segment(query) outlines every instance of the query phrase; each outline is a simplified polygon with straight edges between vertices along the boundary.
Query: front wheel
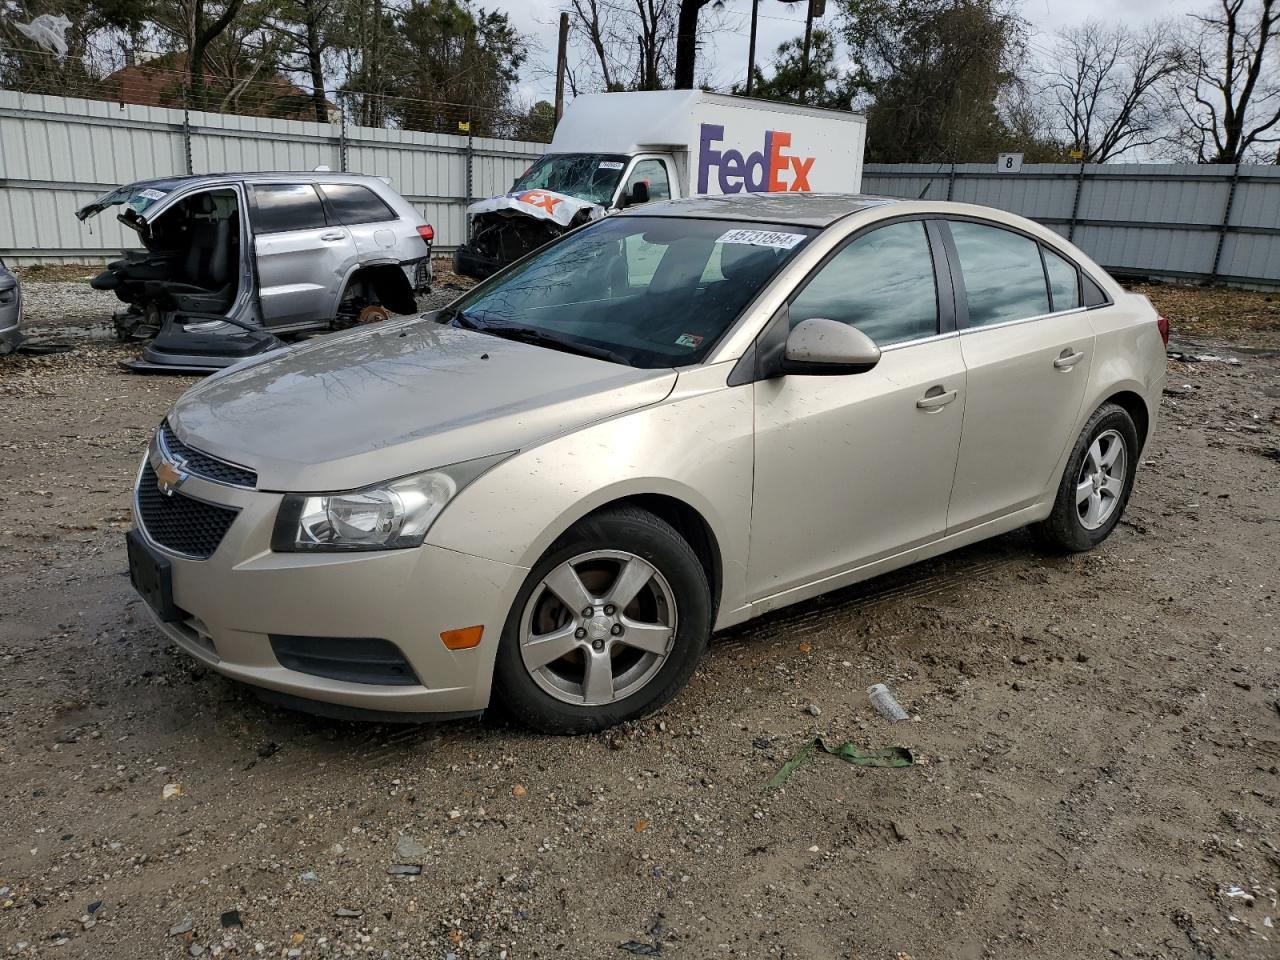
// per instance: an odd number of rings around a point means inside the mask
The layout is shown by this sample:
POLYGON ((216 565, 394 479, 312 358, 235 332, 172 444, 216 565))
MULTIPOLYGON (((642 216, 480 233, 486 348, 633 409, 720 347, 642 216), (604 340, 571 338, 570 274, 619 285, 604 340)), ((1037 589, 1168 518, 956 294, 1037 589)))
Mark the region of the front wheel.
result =
POLYGON ((513 716, 529 726, 547 733, 572 734, 596 731, 650 713, 665 704, 688 682, 707 644, 711 623, 711 599, 705 571, 691 547, 669 524, 649 512, 634 508, 620 508, 584 518, 553 545, 532 570, 508 616, 495 665, 495 693, 513 716))
POLYGON ((1136 428, 1128 412, 1116 404, 1107 403, 1098 408, 1084 427, 1068 461, 1050 517, 1032 527, 1037 537, 1048 545, 1072 552, 1090 550, 1107 538, 1119 521, 1128 502, 1136 471, 1139 446, 1136 428))

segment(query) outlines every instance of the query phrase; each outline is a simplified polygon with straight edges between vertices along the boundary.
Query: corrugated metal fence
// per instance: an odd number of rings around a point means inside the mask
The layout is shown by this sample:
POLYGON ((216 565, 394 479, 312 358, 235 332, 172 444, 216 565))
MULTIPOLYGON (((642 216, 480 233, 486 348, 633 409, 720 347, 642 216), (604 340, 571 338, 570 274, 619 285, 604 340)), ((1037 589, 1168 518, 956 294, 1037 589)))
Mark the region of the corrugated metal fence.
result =
POLYGON ((928 187, 927 199, 947 199, 996 207, 1040 221, 1073 241, 1098 262, 1115 273, 1178 279, 1209 280, 1260 287, 1280 287, 1280 166, 1043 164, 1023 165, 1019 173, 998 173, 995 164, 871 164, 864 169, 863 190, 869 194, 916 198, 928 187))
MULTIPOLYGON (((436 228, 439 247, 448 250, 465 238, 465 207, 471 199, 503 193, 529 162, 547 150, 545 144, 198 112, 0 91, 0 255, 14 263, 104 260, 124 246, 137 246, 135 237, 108 216, 82 224, 73 216, 74 209, 120 183, 182 173, 331 169, 387 176, 436 228)), ((871 164, 864 169, 863 190, 872 194, 917 198, 928 186, 927 197, 977 203, 1005 209, 1041 221, 1073 240, 1103 265, 1118 273, 1280 287, 1280 166, 1025 164, 1018 173, 999 173, 993 164, 871 164)))
POLYGON ((529 163, 547 149, 545 144, 209 113, 0 91, 0 256, 12 263, 102 261, 124 246, 138 247, 137 238, 107 214, 81 224, 73 210, 121 183, 174 174, 256 171, 309 171, 318 166, 390 177, 398 191, 417 206, 436 228, 438 248, 450 249, 465 238, 465 207, 471 200, 504 192, 529 163))

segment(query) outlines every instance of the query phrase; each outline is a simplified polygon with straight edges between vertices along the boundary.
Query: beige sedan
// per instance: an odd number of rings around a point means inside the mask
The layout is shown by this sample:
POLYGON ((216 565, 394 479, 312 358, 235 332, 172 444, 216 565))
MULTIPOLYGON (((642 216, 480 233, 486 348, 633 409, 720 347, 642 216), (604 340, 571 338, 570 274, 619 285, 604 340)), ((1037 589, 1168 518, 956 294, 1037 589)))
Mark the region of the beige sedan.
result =
POLYGON ((531 254, 438 313, 348 332, 244 363, 209 378, 180 399, 156 434, 139 471, 129 552, 132 578, 169 637, 192 656, 282 702, 326 713, 410 720, 480 713, 495 696, 529 725, 562 734, 594 730, 656 710, 688 682, 714 630, 1029 523, 1051 547, 1086 551, 1107 537, 1123 513, 1162 392, 1167 327, 1145 298, 1128 293, 1058 234, 1019 217, 970 205, 822 195, 748 195, 660 203, 588 225, 531 254))

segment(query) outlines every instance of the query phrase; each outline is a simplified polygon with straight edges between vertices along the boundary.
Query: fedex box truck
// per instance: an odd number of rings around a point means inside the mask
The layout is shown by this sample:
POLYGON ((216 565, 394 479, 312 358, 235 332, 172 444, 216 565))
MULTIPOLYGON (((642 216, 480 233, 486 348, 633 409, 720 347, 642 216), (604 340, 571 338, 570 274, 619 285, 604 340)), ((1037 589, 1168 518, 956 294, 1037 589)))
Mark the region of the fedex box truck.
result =
POLYGON ((478 202, 467 208, 471 239, 455 253, 455 270, 481 279, 580 223, 643 203, 696 195, 753 192, 856 192, 860 191, 866 121, 858 114, 694 91, 658 91, 585 95, 575 99, 566 110, 548 150, 513 185, 507 194, 478 202))

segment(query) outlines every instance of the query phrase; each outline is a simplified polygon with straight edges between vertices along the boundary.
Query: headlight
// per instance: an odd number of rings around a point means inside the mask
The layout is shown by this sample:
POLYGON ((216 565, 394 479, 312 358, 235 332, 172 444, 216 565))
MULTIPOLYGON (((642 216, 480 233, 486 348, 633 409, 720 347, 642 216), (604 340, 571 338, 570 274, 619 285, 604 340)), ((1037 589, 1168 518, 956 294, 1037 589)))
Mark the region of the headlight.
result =
POLYGON ((498 455, 460 463, 354 491, 322 494, 292 494, 285 497, 278 512, 272 538, 272 549, 278 552, 382 550, 415 547, 421 545, 431 524, 458 491, 509 454, 498 455))

